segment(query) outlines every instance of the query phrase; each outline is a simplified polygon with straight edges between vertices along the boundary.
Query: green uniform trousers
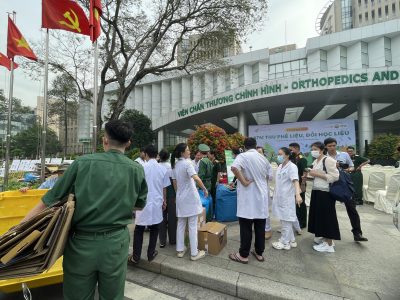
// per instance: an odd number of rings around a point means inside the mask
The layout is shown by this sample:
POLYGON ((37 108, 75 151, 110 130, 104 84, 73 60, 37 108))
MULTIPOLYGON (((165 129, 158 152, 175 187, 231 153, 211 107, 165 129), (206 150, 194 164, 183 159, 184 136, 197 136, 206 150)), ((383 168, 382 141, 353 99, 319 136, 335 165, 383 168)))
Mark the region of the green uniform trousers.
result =
POLYGON ((105 233, 85 233, 81 232, 73 233, 69 238, 65 248, 63 262, 64 278, 63 289, 64 299, 69 300, 90 300, 94 299, 96 286, 98 284, 99 300, 120 300, 124 299, 124 292, 129 244, 129 233, 127 227, 105 233))

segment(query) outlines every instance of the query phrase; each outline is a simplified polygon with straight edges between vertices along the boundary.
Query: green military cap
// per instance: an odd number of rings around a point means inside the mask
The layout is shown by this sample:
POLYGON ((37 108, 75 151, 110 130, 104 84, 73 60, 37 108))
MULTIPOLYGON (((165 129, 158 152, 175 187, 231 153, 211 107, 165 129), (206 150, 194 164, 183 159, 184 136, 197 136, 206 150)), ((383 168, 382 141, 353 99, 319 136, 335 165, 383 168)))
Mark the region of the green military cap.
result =
POLYGON ((199 144, 198 149, 198 150, 202 152, 206 152, 210 151, 210 147, 208 145, 204 144, 199 144))

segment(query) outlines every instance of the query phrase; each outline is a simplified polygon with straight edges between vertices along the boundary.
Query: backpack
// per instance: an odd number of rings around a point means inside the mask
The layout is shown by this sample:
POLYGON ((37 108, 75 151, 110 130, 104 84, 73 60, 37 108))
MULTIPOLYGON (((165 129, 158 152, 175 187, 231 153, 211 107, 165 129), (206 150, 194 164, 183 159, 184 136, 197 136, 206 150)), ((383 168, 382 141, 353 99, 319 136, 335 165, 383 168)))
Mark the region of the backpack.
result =
MULTIPOLYGON (((333 199, 337 200, 341 202, 348 202, 352 200, 354 192, 355 192, 353 182, 350 176, 350 174, 346 173, 344 170, 339 168, 339 178, 336 182, 329 184, 330 187, 329 192, 333 199)), ((327 173, 325 162, 326 158, 327 157, 323 158, 323 170, 327 173)))

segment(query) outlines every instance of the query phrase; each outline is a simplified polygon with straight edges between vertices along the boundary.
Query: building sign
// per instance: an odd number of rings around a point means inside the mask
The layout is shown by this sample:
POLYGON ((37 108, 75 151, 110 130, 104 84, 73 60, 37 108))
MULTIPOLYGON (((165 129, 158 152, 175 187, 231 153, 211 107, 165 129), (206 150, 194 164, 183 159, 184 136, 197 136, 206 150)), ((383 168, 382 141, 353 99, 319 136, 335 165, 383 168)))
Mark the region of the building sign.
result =
POLYGON ((310 74, 302 76, 290 81, 283 81, 286 79, 276 80, 270 80, 271 84, 263 82, 252 85, 254 88, 247 87, 247 88, 233 90, 232 92, 206 101, 203 101, 177 111, 177 115, 178 119, 211 109, 231 104, 237 102, 289 93, 302 92, 310 90, 325 88, 338 88, 342 86, 350 87, 352 86, 385 83, 399 83, 400 72, 396 70, 387 70, 381 71, 358 73, 350 73, 340 74, 343 72, 336 72, 341 75, 327 76, 323 76, 309 77, 310 74))
POLYGON ((257 144, 265 149, 269 158, 276 154, 281 147, 288 147, 290 143, 295 142, 299 144, 302 152, 310 152, 311 144, 317 141, 323 142, 325 139, 330 137, 336 139, 338 147, 343 150, 349 146, 355 147, 356 143, 355 129, 354 120, 348 119, 339 119, 335 120, 315 121, 288 123, 273 125, 263 125, 249 126, 249 136, 253 137, 257 140, 257 144))

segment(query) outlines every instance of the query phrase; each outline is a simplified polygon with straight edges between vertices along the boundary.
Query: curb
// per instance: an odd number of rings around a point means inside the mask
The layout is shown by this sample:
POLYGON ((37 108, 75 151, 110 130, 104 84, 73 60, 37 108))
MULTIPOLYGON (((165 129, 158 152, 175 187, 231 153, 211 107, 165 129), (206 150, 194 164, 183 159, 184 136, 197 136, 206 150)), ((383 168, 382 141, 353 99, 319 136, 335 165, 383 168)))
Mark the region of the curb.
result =
POLYGON ((153 262, 149 263, 145 260, 140 261, 137 267, 145 270, 209 289, 243 299, 301 299, 324 299, 331 300, 344 299, 344 297, 296 286, 280 282, 265 278, 258 277, 201 263, 159 254, 153 262))

